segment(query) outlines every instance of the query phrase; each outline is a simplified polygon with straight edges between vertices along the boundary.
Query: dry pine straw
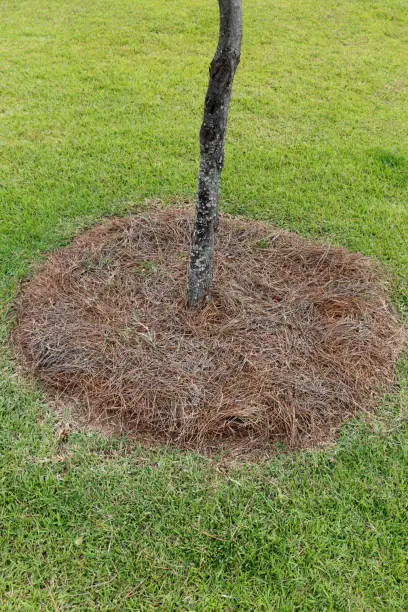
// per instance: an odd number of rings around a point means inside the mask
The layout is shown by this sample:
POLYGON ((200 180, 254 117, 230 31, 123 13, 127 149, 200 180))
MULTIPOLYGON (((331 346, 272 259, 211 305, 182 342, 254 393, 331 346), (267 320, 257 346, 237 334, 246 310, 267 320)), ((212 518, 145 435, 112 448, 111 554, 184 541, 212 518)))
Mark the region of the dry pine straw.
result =
POLYGON ((17 302, 17 323, 12 340, 22 364, 45 384, 51 401, 58 399, 78 406, 87 425, 121 433, 127 432, 146 445, 167 444, 211 454, 230 448, 235 456, 268 453, 278 441, 293 449, 332 439, 335 428, 357 412, 373 410, 394 382, 396 359, 408 336, 402 324, 387 303, 387 286, 375 263, 362 255, 306 240, 263 223, 222 216, 216 243, 212 300, 198 313, 185 308, 187 251, 192 227, 191 209, 165 209, 121 219, 112 219, 75 238, 71 245, 54 253, 23 287, 17 302))

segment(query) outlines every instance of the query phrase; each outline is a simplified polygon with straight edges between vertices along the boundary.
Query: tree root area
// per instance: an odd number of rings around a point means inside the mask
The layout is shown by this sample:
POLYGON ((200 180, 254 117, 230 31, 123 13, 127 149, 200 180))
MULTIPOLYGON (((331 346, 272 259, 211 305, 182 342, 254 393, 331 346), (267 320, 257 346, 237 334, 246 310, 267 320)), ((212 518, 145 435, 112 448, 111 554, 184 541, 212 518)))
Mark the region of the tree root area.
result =
POLYGON ((395 362, 407 339, 406 329, 387 301, 387 282, 374 261, 359 254, 304 239, 295 234, 278 230, 269 224, 222 215, 215 245, 214 278, 211 300, 199 312, 186 309, 186 282, 187 258, 193 219, 191 209, 167 209, 144 212, 127 218, 111 219, 76 237, 69 246, 53 253, 23 285, 16 304, 17 322, 11 338, 22 367, 43 382, 50 400, 71 406, 82 427, 117 434, 127 434, 145 446, 167 445, 213 456, 226 451, 238 458, 270 455, 278 443, 294 450, 333 440, 338 427, 356 413, 373 411, 395 382, 395 362))

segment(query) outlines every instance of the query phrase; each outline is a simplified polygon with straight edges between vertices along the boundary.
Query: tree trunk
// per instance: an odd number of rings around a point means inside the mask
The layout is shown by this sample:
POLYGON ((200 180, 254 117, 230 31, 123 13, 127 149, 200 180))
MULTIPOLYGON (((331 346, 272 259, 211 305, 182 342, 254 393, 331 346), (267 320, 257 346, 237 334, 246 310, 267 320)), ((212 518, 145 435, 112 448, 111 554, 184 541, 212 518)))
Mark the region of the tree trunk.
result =
POLYGON ((210 66, 209 83, 205 100, 203 121, 200 132, 200 158, 194 227, 189 258, 187 289, 187 307, 197 307, 203 304, 208 297, 212 281, 212 267, 214 236, 218 222, 218 201, 220 177, 223 165, 225 136, 227 125, 228 111, 234 75, 240 59, 242 31, 242 0, 219 0, 220 26, 218 45, 210 66))

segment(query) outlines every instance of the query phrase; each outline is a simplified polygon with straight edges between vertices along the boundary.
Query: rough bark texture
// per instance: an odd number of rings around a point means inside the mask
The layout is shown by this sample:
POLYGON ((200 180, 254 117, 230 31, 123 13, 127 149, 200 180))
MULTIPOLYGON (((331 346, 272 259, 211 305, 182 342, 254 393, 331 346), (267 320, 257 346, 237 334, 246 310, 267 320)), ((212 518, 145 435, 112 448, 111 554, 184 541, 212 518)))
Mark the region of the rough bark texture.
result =
POLYGON ((218 221, 218 198, 220 177, 223 165, 225 136, 227 125, 228 111, 234 75, 240 59, 240 53, 242 33, 242 0, 219 0, 220 24, 219 40, 215 55, 210 66, 209 83, 205 101, 203 121, 200 132, 200 161, 198 178, 195 220, 189 259, 187 290, 187 307, 198 307, 207 299, 212 281, 212 260, 214 237, 218 221))

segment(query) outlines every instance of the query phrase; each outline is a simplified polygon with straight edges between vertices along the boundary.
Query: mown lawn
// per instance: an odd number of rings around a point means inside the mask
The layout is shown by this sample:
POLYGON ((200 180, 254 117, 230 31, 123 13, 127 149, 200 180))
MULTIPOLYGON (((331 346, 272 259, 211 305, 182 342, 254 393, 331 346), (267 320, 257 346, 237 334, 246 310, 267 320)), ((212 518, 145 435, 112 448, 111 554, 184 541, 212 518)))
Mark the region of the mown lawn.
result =
MULTIPOLYGON (((197 139, 209 64, 218 34, 216 0, 109 0, 2 0, 0 7, 0 142, 1 146, 0 265, 1 330, 0 369, 0 609, 4 610, 181 610, 403 610, 408 608, 407 550, 408 454, 408 360, 399 363, 399 392, 386 399, 375 421, 354 420, 344 427, 336 446, 287 456, 282 453, 270 462, 227 469, 202 457, 170 451, 147 452, 130 443, 75 432, 62 440, 54 436, 54 420, 39 389, 18 377, 5 340, 17 285, 40 255, 67 242, 74 233, 107 215, 134 212, 147 197, 171 201, 194 197, 198 154, 197 139)), ((277 225, 377 257, 395 278, 393 299, 402 312, 408 313, 408 145, 407 112, 408 80, 408 13, 405 0, 282 0, 245 2, 245 31, 242 60, 235 80, 222 189, 223 210, 271 220, 277 225)))

